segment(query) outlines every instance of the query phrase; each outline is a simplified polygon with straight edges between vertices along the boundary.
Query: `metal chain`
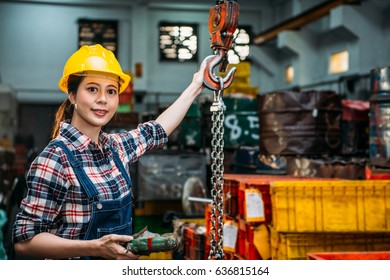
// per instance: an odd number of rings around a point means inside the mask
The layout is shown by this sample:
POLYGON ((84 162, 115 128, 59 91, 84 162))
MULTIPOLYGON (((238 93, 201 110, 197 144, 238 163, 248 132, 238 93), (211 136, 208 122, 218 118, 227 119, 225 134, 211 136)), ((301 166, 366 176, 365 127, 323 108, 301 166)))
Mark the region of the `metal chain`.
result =
POLYGON ((211 155, 211 173, 212 171, 211 182, 212 187, 211 194, 212 199, 211 208, 212 212, 210 217, 211 223, 210 234, 211 238, 210 243, 210 248, 209 259, 215 259, 219 260, 224 258, 223 245, 223 188, 224 182, 223 178, 224 168, 223 161, 224 163, 224 155, 223 151, 224 147, 224 141, 223 137, 224 133, 224 112, 226 108, 222 99, 223 87, 222 89, 214 92, 214 100, 210 110, 212 113, 211 122, 212 120, 212 126, 211 130, 212 134, 211 147, 212 148, 211 155))
POLYGON ((226 54, 231 47, 232 41, 232 36, 237 27, 239 12, 239 6, 236 0, 216 0, 216 7, 210 9, 210 14, 208 24, 211 37, 211 48, 215 51, 215 55, 210 59, 206 59, 208 67, 203 80, 206 87, 214 91, 214 99, 210 109, 212 113, 212 117, 211 164, 211 172, 212 170, 211 183, 212 187, 211 194, 212 198, 211 209, 212 211, 210 219, 211 224, 210 229, 210 250, 209 259, 224 259, 223 244, 223 187, 224 183, 223 179, 224 167, 223 163, 224 159, 223 148, 224 150, 224 112, 226 108, 222 99, 224 89, 228 87, 232 81, 235 69, 232 68, 224 78, 213 72, 214 67, 222 62, 220 66, 220 71, 225 72, 228 62, 226 54))

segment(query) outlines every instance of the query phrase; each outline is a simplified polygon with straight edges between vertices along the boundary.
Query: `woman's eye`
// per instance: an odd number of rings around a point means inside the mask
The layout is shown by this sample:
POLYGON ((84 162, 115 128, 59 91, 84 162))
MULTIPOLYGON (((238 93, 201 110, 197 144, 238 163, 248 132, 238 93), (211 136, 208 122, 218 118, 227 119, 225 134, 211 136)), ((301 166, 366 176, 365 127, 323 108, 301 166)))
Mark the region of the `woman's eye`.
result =
POLYGON ((95 93, 99 90, 95 87, 90 87, 89 86, 88 91, 92 93, 95 93))
POLYGON ((117 90, 113 89, 109 89, 107 92, 109 93, 107 94, 113 95, 117 94, 117 90))

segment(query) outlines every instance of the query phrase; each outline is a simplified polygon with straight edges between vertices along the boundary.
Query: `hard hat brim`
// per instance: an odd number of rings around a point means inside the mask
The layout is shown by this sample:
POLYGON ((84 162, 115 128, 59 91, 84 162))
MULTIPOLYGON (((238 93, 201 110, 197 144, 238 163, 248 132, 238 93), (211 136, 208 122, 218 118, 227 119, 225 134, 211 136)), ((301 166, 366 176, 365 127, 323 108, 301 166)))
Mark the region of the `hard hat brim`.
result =
POLYGON ((69 75, 63 76, 60 80, 58 84, 58 86, 64 93, 68 93, 68 79, 70 75, 86 76, 97 76, 92 74, 95 73, 101 74, 98 76, 101 77, 109 79, 109 76, 106 74, 113 75, 119 78, 116 80, 118 81, 120 85, 120 89, 119 94, 123 92, 126 89, 130 82, 131 78, 130 76, 124 73, 123 73, 119 76, 115 73, 106 72, 100 71, 84 71, 86 72, 73 73, 69 75), (93 73, 90 75, 88 75, 88 73, 93 73))

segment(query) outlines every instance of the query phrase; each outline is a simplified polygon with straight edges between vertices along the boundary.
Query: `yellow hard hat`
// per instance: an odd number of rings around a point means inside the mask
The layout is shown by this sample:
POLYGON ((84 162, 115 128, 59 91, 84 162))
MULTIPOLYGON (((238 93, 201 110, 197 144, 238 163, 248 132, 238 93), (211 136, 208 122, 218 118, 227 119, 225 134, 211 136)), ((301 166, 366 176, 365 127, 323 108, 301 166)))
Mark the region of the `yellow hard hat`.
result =
POLYGON ((120 84, 120 94, 124 91, 128 85, 130 81, 130 77, 123 72, 119 63, 112 52, 106 49, 99 44, 89 46, 83 46, 72 55, 67 61, 64 67, 63 75, 58 84, 59 88, 64 92, 67 93, 68 85, 68 77, 73 74, 84 74, 91 72, 102 74, 112 74, 118 77, 118 81, 120 84))

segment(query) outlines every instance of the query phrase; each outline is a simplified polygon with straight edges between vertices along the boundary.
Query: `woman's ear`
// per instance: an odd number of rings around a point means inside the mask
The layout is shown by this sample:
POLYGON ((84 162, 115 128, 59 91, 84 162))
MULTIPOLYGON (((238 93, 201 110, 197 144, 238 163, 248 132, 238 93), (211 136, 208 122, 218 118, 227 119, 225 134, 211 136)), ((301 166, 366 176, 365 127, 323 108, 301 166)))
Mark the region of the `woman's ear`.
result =
POLYGON ((68 97, 69 101, 73 104, 75 104, 76 103, 74 94, 70 93, 69 92, 68 97))

